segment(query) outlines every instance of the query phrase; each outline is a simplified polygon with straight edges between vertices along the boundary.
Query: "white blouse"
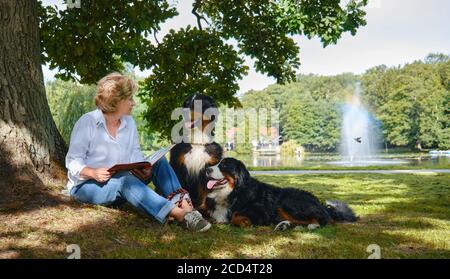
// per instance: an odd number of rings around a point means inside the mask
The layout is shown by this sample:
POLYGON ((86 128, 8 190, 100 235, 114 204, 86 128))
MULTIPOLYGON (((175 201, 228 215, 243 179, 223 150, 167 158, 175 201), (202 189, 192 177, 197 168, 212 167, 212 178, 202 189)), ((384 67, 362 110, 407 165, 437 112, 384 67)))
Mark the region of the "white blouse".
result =
POLYGON ((115 138, 111 136, 106 127, 106 123, 102 110, 98 109, 82 115, 74 126, 71 135, 69 149, 66 157, 65 164, 68 171, 68 180, 67 187, 69 191, 72 187, 80 184, 87 180, 79 175, 83 167, 98 168, 102 167, 109 168, 116 164, 144 161, 144 156, 140 148, 136 124, 131 116, 124 116, 120 117, 121 123, 115 138))

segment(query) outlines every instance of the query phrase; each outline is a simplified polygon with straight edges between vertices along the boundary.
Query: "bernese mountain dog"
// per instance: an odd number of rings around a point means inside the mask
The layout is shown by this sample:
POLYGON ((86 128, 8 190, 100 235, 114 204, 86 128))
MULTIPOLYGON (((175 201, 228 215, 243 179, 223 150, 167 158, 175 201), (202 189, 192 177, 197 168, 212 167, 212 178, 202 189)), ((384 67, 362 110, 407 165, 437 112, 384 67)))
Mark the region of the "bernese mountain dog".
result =
POLYGON ((200 94, 195 94, 190 96, 183 102, 182 106, 188 113, 183 115, 185 127, 189 136, 184 136, 182 142, 177 144, 171 149, 170 156, 170 164, 174 170, 183 188, 188 191, 194 207, 204 212, 207 192, 207 183, 206 168, 216 164, 221 160, 223 154, 223 150, 221 146, 214 142, 214 125, 217 120, 217 114, 208 114, 208 109, 217 109, 217 105, 211 97, 200 94))
POLYGON ((231 223, 238 226, 245 227, 253 225, 282 225, 283 229, 293 226, 306 226, 310 229, 339 222, 354 222, 358 219, 351 208, 346 204, 340 201, 326 201, 325 205, 321 204, 317 197, 306 191, 294 188, 280 188, 259 181, 251 177, 244 164, 240 161, 233 158, 224 158, 218 164, 207 169, 208 180, 207 187, 211 192, 207 196, 206 205, 210 216, 218 223, 231 223))

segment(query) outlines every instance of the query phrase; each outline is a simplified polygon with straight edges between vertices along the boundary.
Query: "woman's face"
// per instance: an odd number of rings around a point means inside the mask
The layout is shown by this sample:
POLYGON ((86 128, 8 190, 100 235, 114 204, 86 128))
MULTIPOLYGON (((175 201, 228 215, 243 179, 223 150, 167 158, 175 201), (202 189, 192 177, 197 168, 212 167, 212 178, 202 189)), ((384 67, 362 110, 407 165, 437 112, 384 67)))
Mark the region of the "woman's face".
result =
POLYGON ((133 96, 130 97, 130 98, 122 100, 118 103, 117 108, 117 113, 120 115, 131 115, 132 110, 136 103, 135 102, 133 98, 133 96))

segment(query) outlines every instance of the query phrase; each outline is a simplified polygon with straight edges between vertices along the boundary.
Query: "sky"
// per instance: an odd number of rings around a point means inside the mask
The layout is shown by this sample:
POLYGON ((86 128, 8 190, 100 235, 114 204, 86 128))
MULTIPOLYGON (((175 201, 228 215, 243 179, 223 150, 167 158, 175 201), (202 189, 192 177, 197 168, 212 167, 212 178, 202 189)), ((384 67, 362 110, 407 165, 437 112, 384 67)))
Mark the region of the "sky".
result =
MULTIPOLYGON (((300 48, 299 56, 301 64, 299 73, 305 74, 334 75, 346 72, 361 74, 371 67, 384 64, 388 66, 396 66, 422 59, 428 54, 437 52, 450 54, 450 0, 369 0, 369 5, 366 9, 367 13, 366 17, 367 25, 359 28, 355 36, 346 33, 336 44, 324 48, 317 37, 310 40, 303 36, 292 37, 300 48)), ((168 1, 171 2, 178 2, 177 8, 180 15, 169 20, 161 26, 161 31, 156 35, 160 41, 169 30, 184 27, 189 24, 196 25, 196 17, 191 13, 193 0, 168 1)), ((274 79, 255 72, 252 59, 247 58, 246 63, 250 68, 248 75, 239 81, 239 94, 252 90, 261 90, 274 83, 274 79)), ((50 4, 64 7, 64 0, 43 0, 43 4, 50 4)), ((43 66, 45 80, 53 79, 55 72, 43 66)), ((148 75, 149 71, 142 72, 136 68, 136 74, 144 77, 148 75)))

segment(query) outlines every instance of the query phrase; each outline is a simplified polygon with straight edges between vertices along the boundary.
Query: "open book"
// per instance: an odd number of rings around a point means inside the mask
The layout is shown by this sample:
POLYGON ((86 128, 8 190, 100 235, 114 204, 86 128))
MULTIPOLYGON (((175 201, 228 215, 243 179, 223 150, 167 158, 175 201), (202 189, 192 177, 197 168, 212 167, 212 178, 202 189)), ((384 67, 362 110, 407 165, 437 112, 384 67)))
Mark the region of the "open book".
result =
POLYGON ((168 153, 175 145, 175 144, 170 145, 170 146, 160 149, 154 153, 149 156, 145 158, 145 161, 132 163, 122 164, 117 164, 107 170, 110 172, 125 171, 129 171, 131 172, 136 176, 143 181, 147 181, 149 177, 145 177, 145 175, 142 171, 142 169, 146 168, 150 168, 151 169, 154 164, 160 159, 168 153))

